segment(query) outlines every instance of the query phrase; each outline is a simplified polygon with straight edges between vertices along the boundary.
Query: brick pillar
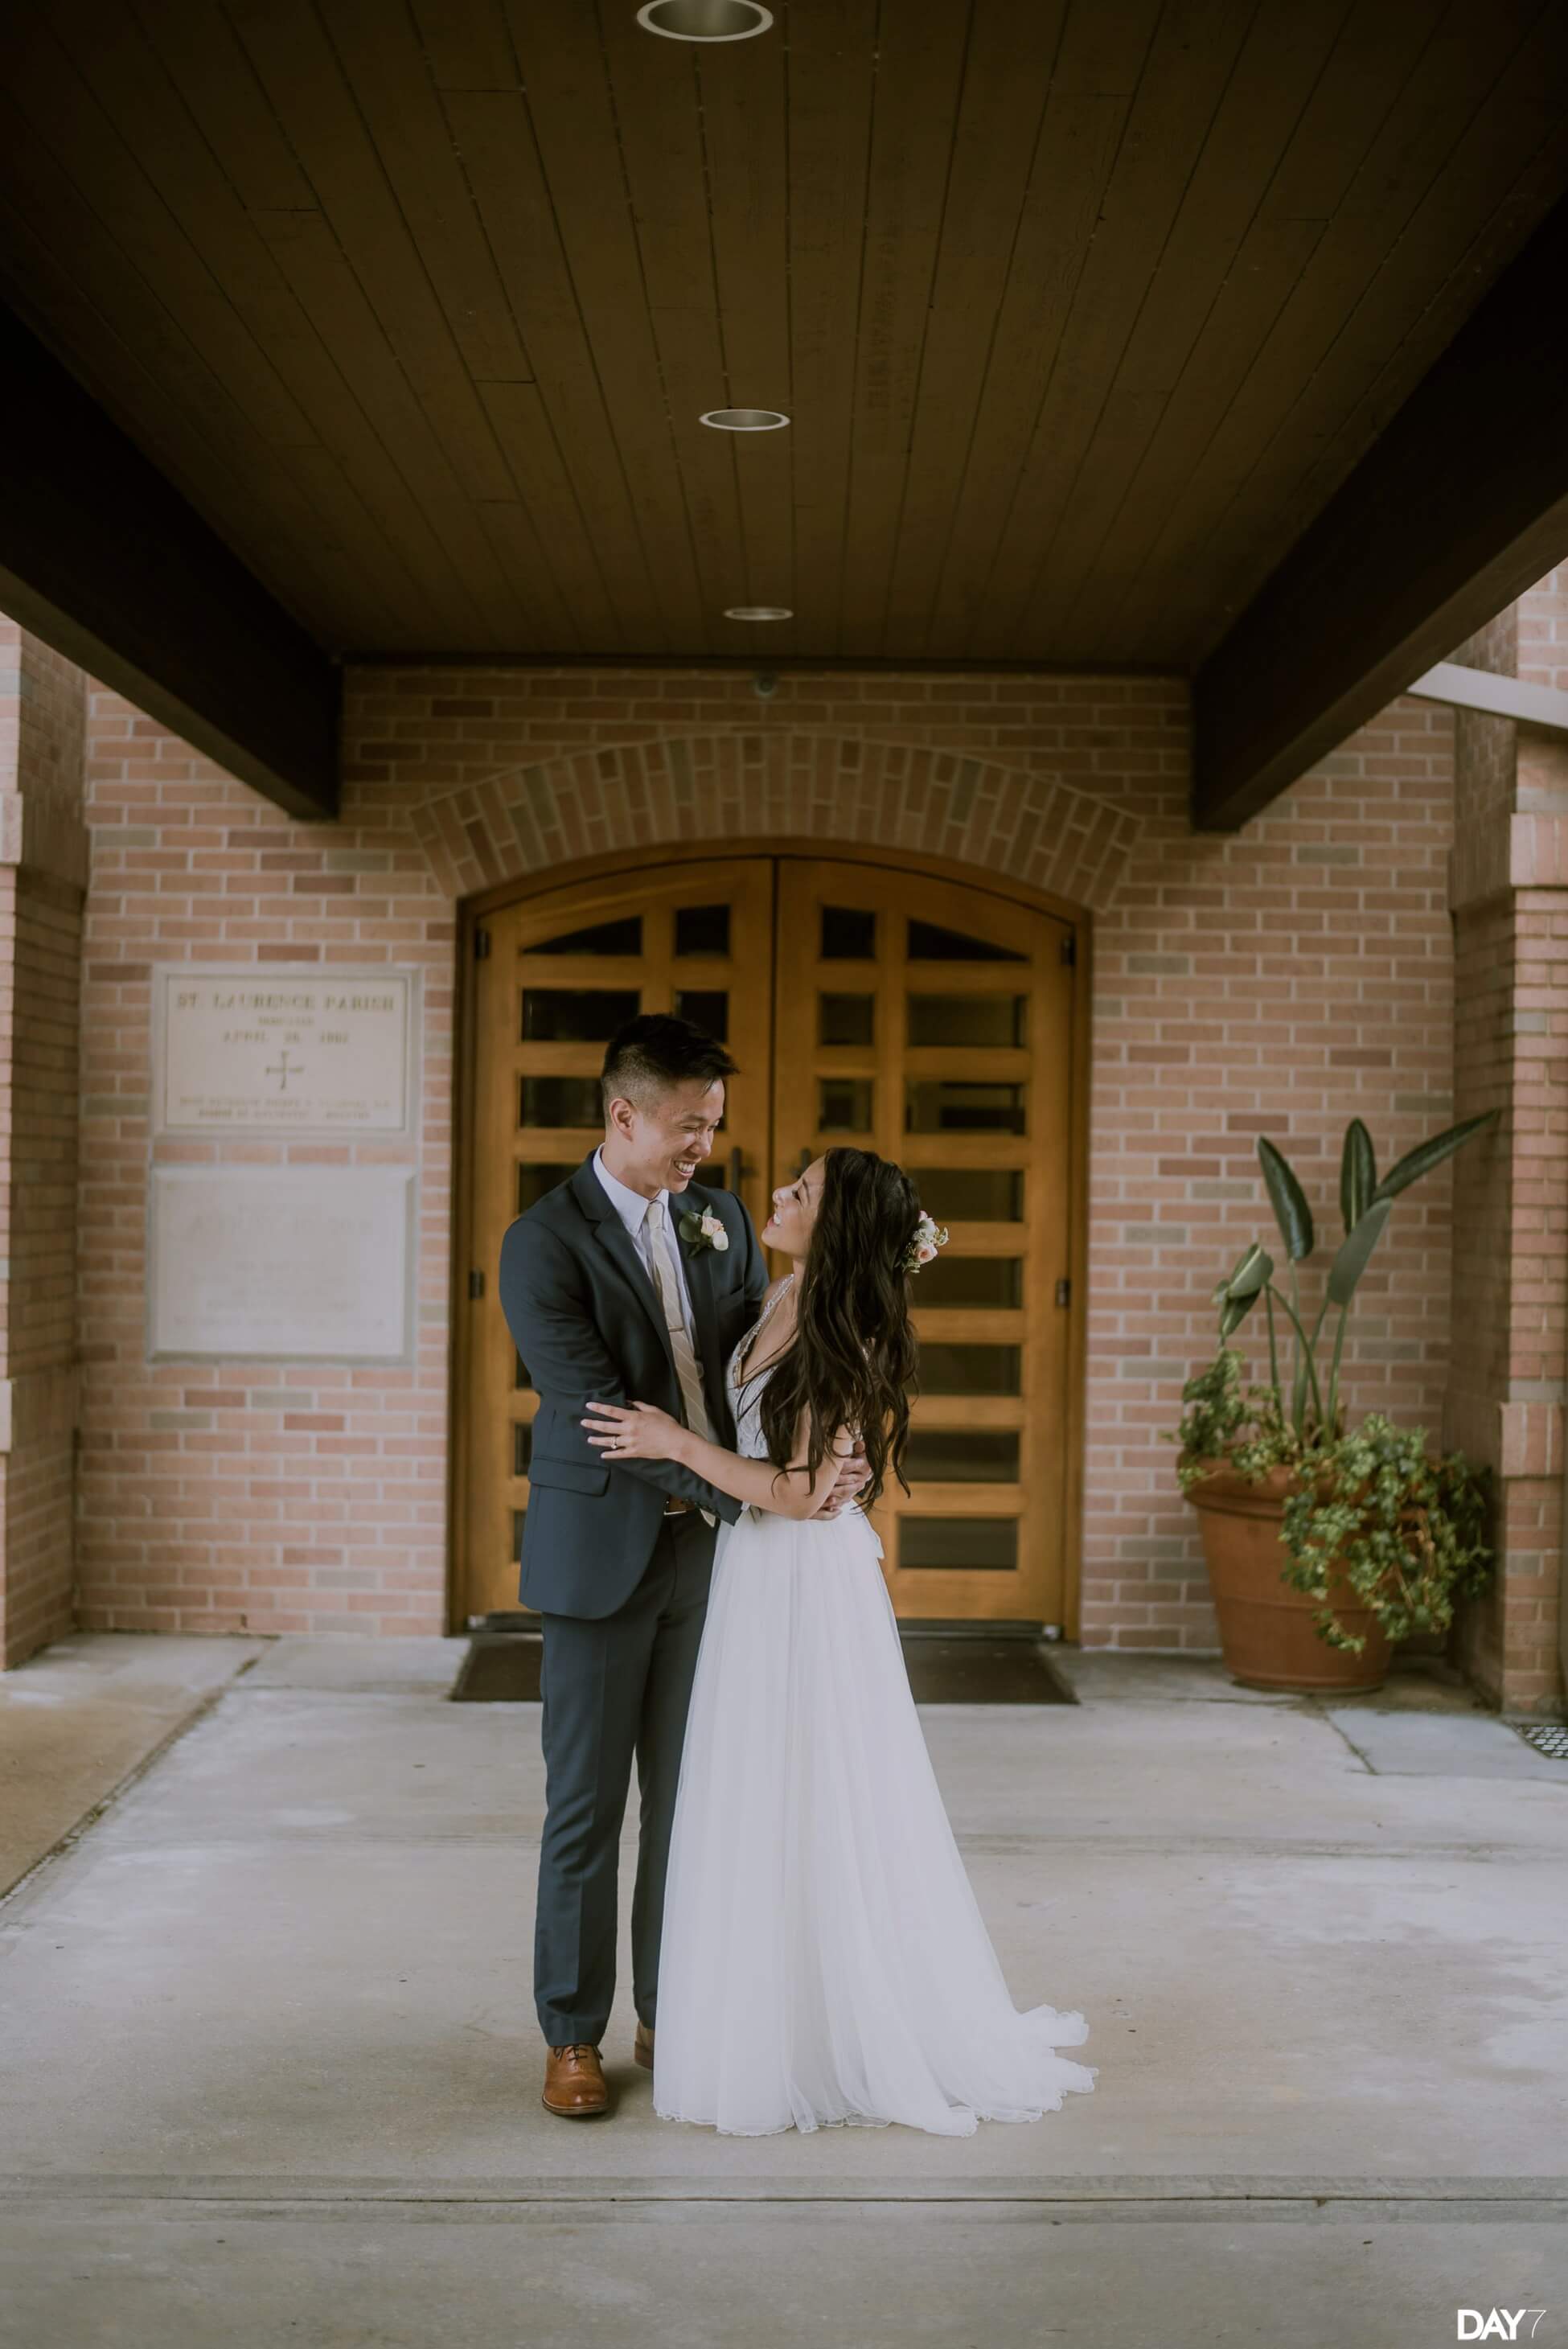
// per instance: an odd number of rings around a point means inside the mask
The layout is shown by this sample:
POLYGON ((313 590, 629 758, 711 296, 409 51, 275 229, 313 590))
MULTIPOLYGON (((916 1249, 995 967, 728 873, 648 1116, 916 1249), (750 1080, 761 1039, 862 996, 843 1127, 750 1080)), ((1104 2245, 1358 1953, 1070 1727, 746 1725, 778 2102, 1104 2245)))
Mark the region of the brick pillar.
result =
MULTIPOLYGON (((1564 1709, 1562 1638, 1565 1375, 1568 1371, 1568 743, 1524 725, 1461 710, 1456 712, 1456 821, 1449 887, 1456 947, 1455 1117, 1499 1105, 1505 1112, 1496 1136, 1454 1160, 1453 1370, 1444 1418, 1447 1441, 1491 1465, 1497 1480, 1497 1576, 1485 1596, 1464 1606, 1455 1626, 1454 1655, 1504 1712, 1555 1716, 1564 1709)), ((1471 666, 1568 688, 1568 569, 1550 575, 1453 656, 1471 666)))
POLYGON ((0 617, 0 1668, 8 1668, 73 1627, 76 1380, 75 1343, 80 958, 89 842, 83 817, 85 687, 82 672, 24 631, 0 617))

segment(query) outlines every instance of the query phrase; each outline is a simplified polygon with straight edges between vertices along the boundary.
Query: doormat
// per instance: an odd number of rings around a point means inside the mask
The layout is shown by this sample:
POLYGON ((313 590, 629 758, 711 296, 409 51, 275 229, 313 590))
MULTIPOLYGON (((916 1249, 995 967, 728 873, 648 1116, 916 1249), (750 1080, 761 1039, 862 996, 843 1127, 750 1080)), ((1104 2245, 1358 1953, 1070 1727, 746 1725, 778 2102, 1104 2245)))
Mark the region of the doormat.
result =
MULTIPOLYGON (((1072 1704, 1078 1701, 1050 1662, 1047 1644, 1024 1637, 972 1635, 941 1636, 913 1630, 901 1640, 913 1693, 917 1703, 1072 1704)), ((460 1702, 539 1702, 542 1635, 535 1632, 474 1633, 449 1701, 460 1702)))
POLYGON ((468 1654, 450 1693, 451 1702, 537 1702, 541 1701, 540 1674, 542 1635, 537 1632, 478 1633, 471 1637, 468 1654))
POLYGON ((921 1704, 1077 1704, 1076 1695, 1050 1661, 1046 1642, 1023 1636, 969 1633, 944 1636, 912 1628, 902 1634, 902 1645, 914 1700, 921 1704))

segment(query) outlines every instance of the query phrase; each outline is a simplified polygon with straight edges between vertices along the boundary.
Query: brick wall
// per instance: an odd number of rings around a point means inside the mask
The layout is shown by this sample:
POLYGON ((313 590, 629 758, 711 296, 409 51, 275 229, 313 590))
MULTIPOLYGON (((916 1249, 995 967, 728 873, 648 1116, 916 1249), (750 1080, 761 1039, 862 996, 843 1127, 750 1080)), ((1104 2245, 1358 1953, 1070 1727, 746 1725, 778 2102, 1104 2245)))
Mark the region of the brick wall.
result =
POLYGON ((107 689, 89 693, 87 778, 95 855, 86 942, 79 1321, 84 1392, 79 1542, 84 1628, 207 1631, 397 1632, 443 1630, 453 922, 407 830, 356 806, 341 827, 294 823, 107 689), (325 1165, 411 1160, 418 1168, 418 1345, 413 1368, 263 1362, 149 1363, 145 1339, 149 1167, 158 1163, 325 1165), (151 966, 183 959, 254 968, 278 963, 414 965, 422 971, 422 1125, 413 1144, 150 1138, 151 966))
POLYGON ((78 1000, 82 905, 87 879, 87 836, 80 813, 85 684, 79 671, 24 630, 0 619, 0 1663, 9 1667, 71 1628, 74 1569, 75 1328, 78 1000))
MULTIPOLYGON (((1364 1114, 1385 1164, 1451 1115, 1453 973, 1444 883, 1450 839, 1452 722, 1445 710, 1399 700, 1237 838, 1188 834, 1185 688, 1161 678, 787 676, 765 702, 745 675, 359 668, 348 678, 346 816, 335 828, 292 823, 106 691, 90 697, 88 775, 95 856, 88 943, 81 1305, 86 1392, 82 1509, 83 1622, 100 1627, 417 1631, 443 1629, 454 892, 614 845, 789 833, 920 847, 1060 888, 1065 832, 1078 840, 1068 876, 1095 907, 1088 1430, 1082 1635, 1087 1644, 1212 1648, 1215 1635, 1195 1534, 1157 1433, 1176 1419, 1181 1379, 1212 1349, 1211 1285, 1267 1216, 1253 1154, 1260 1130, 1287 1147, 1330 1227, 1343 1124, 1364 1114), (418 1360, 413 1370, 146 1363, 143 1350, 150 964, 178 957, 420 963, 425 985, 418 1360)), ((1448 1371, 1449 1176, 1446 1172, 1403 1198, 1364 1297, 1348 1368, 1352 1405, 1383 1402, 1436 1425, 1448 1371)), ((310 1161, 333 1152, 250 1143, 222 1154, 310 1161)))
MULTIPOLYGON (((1266 1133, 1295 1165, 1313 1208, 1320 1246, 1300 1277, 1314 1312, 1339 1232, 1338 1169, 1345 1124, 1364 1118, 1382 1167, 1451 1120, 1453 967, 1443 886, 1451 814, 1451 726, 1448 712, 1408 698, 1396 702, 1236 837, 1189 836, 1180 795, 1161 796, 1120 895, 1097 937, 1091 1188, 1091 1304, 1083 1632, 1121 1646, 1212 1645, 1213 1618, 1189 1510, 1170 1491, 1172 1450, 1157 1440, 1177 1415, 1181 1378, 1214 1350, 1211 1287, 1254 1237, 1282 1256, 1257 1170, 1256 1138, 1266 1133)), ((1350 1413, 1378 1407, 1438 1431, 1449 1355, 1449 1172, 1445 1169, 1403 1196, 1357 1295, 1341 1380, 1350 1413)), ((1253 1320, 1237 1335, 1252 1376, 1266 1375, 1266 1338, 1253 1320)))

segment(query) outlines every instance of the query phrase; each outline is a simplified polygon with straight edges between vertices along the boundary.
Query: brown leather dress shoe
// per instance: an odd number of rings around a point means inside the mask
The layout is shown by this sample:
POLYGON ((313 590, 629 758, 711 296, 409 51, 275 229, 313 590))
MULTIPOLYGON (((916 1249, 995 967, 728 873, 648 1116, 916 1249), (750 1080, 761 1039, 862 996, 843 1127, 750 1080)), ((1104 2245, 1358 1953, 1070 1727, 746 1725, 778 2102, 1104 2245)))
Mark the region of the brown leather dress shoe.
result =
POLYGON ((586 2117, 600 2115, 608 2108, 608 2094, 597 2046, 584 2043, 547 2049, 546 2076, 542 2100, 550 2112, 562 2117, 586 2117))
POLYGON ((639 2021, 636 2027, 634 2048, 634 2060, 640 2064, 651 2070, 654 2066, 655 2028, 639 2021))

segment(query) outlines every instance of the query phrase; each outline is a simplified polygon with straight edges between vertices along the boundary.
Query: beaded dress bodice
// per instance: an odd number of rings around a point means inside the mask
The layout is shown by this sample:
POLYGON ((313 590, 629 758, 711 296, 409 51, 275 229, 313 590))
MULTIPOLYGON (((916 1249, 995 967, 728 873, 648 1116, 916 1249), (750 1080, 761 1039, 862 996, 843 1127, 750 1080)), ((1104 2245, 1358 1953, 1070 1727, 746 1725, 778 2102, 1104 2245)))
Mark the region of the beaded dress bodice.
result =
POLYGON ((737 1452, 742 1458, 759 1459, 769 1456, 761 1423, 761 1402, 774 1364, 770 1363, 748 1379, 745 1370, 777 1306, 792 1284, 793 1275, 787 1276, 757 1320, 744 1335, 731 1355, 726 1374, 730 1387, 737 1434, 737 1452))

